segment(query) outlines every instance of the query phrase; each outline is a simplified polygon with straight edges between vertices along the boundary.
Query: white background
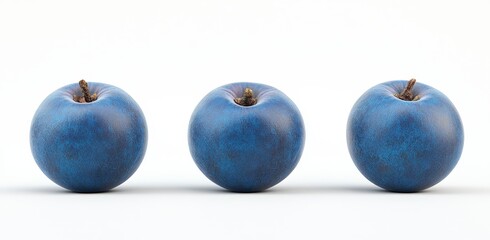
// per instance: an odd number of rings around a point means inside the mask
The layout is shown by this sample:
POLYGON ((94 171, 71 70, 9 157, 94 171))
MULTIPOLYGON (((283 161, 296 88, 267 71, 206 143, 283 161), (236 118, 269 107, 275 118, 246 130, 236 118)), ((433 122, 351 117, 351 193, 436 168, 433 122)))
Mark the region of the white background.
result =
POLYGON ((489 160, 490 86, 490 1, 310 1, 219 1, 211 0, 151 1, 26 1, 0 0, 0 239, 337 239, 489 239, 490 191, 489 160), (345 126, 350 109, 358 97, 370 87, 385 81, 414 78, 445 93, 457 107, 465 127, 465 145, 460 162, 448 178, 429 190, 414 194, 398 194, 381 191, 362 176, 351 161, 345 141, 345 126), (46 178, 34 163, 29 146, 29 129, 33 114, 44 98, 54 90, 83 78, 89 81, 109 83, 125 90, 137 101, 145 113, 149 128, 149 143, 145 160, 133 177, 113 191, 101 194, 76 194, 65 191, 46 178), (307 131, 306 144, 301 162, 289 177, 271 190, 256 194, 239 194, 223 191, 204 177, 193 163, 187 147, 187 124, 194 107, 206 93, 219 86, 236 81, 260 82, 279 88, 295 102, 302 112, 307 131))

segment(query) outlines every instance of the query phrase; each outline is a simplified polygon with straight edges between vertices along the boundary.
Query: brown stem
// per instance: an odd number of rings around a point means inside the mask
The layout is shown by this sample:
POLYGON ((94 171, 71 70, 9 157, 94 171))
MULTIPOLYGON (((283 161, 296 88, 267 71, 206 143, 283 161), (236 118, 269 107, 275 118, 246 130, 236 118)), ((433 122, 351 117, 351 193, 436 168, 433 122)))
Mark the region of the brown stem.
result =
POLYGON ((416 79, 413 79, 409 80, 405 89, 400 93, 395 94, 395 96, 402 100, 409 101, 416 101, 421 97, 417 96, 413 96, 415 95, 411 92, 416 82, 416 79))
POLYGON ((79 81, 79 85, 83 94, 83 96, 74 96, 74 101, 81 103, 88 103, 97 100, 97 94, 95 93, 91 95, 88 87, 88 83, 84 80, 83 79, 79 81))
POLYGON ((242 106, 251 106, 256 104, 257 103, 257 99, 253 97, 253 93, 252 89, 248 88, 245 88, 243 95, 241 98, 236 98, 234 99, 235 103, 236 103, 242 106))

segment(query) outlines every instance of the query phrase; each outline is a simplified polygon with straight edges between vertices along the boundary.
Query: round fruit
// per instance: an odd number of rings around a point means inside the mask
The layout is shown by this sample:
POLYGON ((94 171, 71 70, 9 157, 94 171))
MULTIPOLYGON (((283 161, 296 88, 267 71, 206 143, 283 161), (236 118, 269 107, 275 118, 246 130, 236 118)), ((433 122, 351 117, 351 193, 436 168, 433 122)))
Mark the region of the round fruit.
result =
POLYGON ((59 89, 52 93, 42 102, 33 118, 30 133, 30 141, 32 153, 38 165, 45 175, 62 187, 77 192, 98 192, 107 191, 119 185, 125 181, 137 170, 145 154, 147 143, 147 127, 145 118, 142 111, 135 101, 124 91, 116 87, 101 83, 91 83, 89 88, 83 79, 79 84, 72 84, 59 89))
POLYGON ((389 191, 402 192, 414 192, 426 189, 436 184, 442 180, 450 173, 457 163, 462 153, 464 138, 462 122, 456 109, 449 99, 441 92, 427 85, 419 83, 415 84, 415 79, 411 79, 407 85, 407 81, 390 81, 375 86, 364 93, 354 105, 351 111, 347 126, 347 141, 350 154, 355 164, 361 173, 373 183, 389 191))
POLYGON ((303 121, 300 112, 293 102, 282 92, 272 87, 263 84, 242 82, 229 84, 218 88, 206 95, 194 110, 189 124, 188 139, 191 154, 199 169, 212 181, 226 189, 238 192, 255 192, 264 190, 273 186, 285 179, 293 170, 299 161, 304 145, 305 134, 303 121))

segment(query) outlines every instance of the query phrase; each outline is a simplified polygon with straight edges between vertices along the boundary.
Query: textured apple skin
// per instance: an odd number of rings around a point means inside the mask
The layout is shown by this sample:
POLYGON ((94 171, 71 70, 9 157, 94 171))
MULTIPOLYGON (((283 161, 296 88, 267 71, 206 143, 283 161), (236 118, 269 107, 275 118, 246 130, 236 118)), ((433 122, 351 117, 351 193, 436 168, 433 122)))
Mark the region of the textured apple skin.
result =
POLYGON ((362 95, 354 105, 349 116, 347 127, 347 142, 350 154, 356 166, 363 175, 374 184, 389 191, 402 192, 417 192, 428 188, 438 183, 448 175, 456 165, 462 153, 464 138, 463 126, 459 115, 455 107, 443 93, 427 85, 417 82, 412 92, 421 98, 417 101, 403 101, 393 95, 400 92, 406 87, 407 81, 391 81, 374 86, 362 95))
POLYGON ((100 192, 107 191, 119 185, 125 181, 137 170, 143 159, 146 150, 148 135, 146 121, 142 111, 136 102, 124 91, 111 85, 100 83, 89 83, 90 93, 98 93, 98 100, 88 103, 78 103, 73 100, 74 95, 83 96, 78 84, 71 84, 57 90, 48 96, 40 105, 33 118, 30 133, 30 143, 32 152, 37 164, 46 176, 59 185, 74 192, 100 192))
POLYGON ((212 181, 222 187, 235 192, 253 192, 262 191, 275 185, 287 177, 293 170, 300 159, 303 150, 305 139, 304 125, 301 114, 295 104, 282 92, 272 87, 263 84, 242 82, 229 84, 215 89, 205 96, 195 109, 190 119, 188 135, 188 141, 191 154, 199 169, 212 181), (240 106, 234 102, 234 98, 242 96, 243 92, 246 87, 253 89, 258 102, 252 106, 240 106))

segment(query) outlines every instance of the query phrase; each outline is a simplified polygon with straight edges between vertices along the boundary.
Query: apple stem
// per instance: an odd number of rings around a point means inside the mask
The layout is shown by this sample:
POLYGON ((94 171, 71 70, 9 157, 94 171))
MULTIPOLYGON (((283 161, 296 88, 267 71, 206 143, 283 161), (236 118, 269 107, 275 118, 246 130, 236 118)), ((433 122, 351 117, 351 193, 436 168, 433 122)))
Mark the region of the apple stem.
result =
POLYGON ((253 97, 253 93, 252 89, 246 87, 241 98, 236 98, 234 99, 235 103, 236 103, 242 106, 251 106, 256 104, 257 103, 257 99, 253 97))
POLYGON ((79 85, 82 91, 83 95, 84 96, 74 96, 74 101, 81 103, 88 103, 97 100, 97 94, 95 93, 91 95, 88 87, 88 83, 84 80, 83 79, 79 81, 79 85))
POLYGON ((418 96, 414 96, 412 92, 411 91, 413 88, 416 82, 416 79, 412 78, 412 79, 408 81, 406 88, 400 93, 395 94, 395 96, 402 100, 409 101, 415 101, 419 100, 420 97, 418 96))

